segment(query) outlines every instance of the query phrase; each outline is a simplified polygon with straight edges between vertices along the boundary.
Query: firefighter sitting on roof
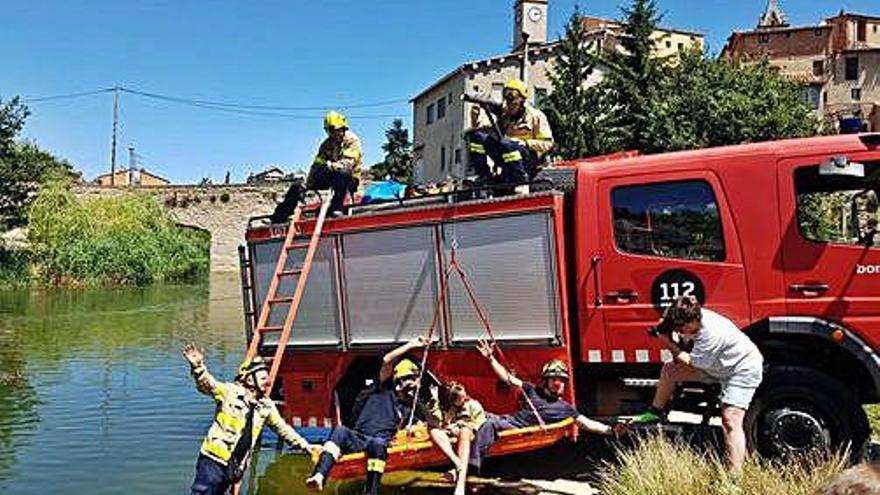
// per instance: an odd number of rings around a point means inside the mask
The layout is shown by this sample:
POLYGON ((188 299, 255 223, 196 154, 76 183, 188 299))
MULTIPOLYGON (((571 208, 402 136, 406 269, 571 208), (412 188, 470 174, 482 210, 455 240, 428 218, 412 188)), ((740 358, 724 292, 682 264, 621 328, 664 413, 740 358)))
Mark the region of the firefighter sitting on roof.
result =
POLYGON ((200 392, 212 396, 217 405, 215 418, 202 444, 196 468, 197 472, 191 490, 192 495, 215 494, 225 494, 230 487, 240 481, 264 423, 268 423, 287 443, 308 450, 319 447, 311 445, 283 420, 274 403, 267 395, 269 373, 265 361, 259 356, 242 363, 234 382, 218 382, 207 370, 202 352, 192 344, 187 344, 182 351, 191 366, 191 371, 200 392))
POLYGON ((378 379, 368 393, 353 428, 340 425, 335 427, 317 462, 312 476, 305 481, 308 486, 320 491, 335 462, 344 454, 366 451, 367 459, 367 471, 364 489, 365 494, 378 495, 380 482, 384 471, 388 446, 398 430, 408 425, 412 408, 415 407, 414 418, 425 421, 432 426, 440 425, 441 417, 436 398, 436 388, 431 389, 435 399, 426 404, 415 397, 420 381, 420 367, 408 358, 399 359, 411 350, 425 346, 425 339, 418 337, 384 355, 378 379))
POLYGON ((618 434, 627 430, 626 425, 618 424, 613 426, 587 418, 577 410, 574 406, 562 399, 569 379, 569 372, 567 364, 557 358, 549 361, 542 367, 542 384, 540 388, 515 376, 494 357, 495 345, 480 339, 477 349, 489 362, 499 379, 522 391, 526 398, 520 410, 513 414, 500 416, 489 414, 486 422, 477 430, 475 446, 471 448, 469 463, 473 468, 479 468, 483 457, 497 438, 497 433, 504 430, 539 425, 538 415, 543 423, 555 423, 573 417, 578 427, 595 434, 604 435, 618 434))
MULTIPOLYGON (((330 216, 341 215, 345 196, 356 192, 360 181, 363 154, 360 139, 350 130, 345 116, 332 110, 324 117, 324 129, 328 136, 320 145, 306 181, 305 187, 310 190, 323 189, 333 189, 333 195, 329 209, 330 216)), ((303 189, 301 183, 295 182, 288 190, 283 201, 276 208, 271 217, 272 223, 284 223, 302 198, 303 189)))
POLYGON ((503 136, 498 136, 480 105, 473 105, 471 112, 471 129, 465 133, 465 138, 468 143, 469 163, 484 183, 497 183, 506 184, 527 182, 537 174, 539 165, 544 157, 553 147, 553 141, 551 129, 544 113, 530 105, 527 101, 529 92, 526 84, 518 79, 512 79, 506 85, 503 91, 504 103, 494 117, 503 136), (494 176, 488 166, 487 157, 491 158, 495 165, 501 169, 500 176, 494 176))

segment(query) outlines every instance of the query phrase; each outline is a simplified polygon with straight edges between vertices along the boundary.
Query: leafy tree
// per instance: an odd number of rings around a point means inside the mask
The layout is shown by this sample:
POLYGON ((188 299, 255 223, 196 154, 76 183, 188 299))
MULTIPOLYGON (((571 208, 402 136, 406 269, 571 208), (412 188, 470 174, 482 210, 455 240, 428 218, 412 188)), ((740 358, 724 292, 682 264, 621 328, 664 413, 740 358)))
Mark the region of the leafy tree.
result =
POLYGON ((591 52, 592 48, 587 31, 583 24, 581 11, 576 7, 565 28, 565 35, 558 48, 558 55, 551 70, 547 74, 552 86, 552 91, 541 103, 541 108, 547 116, 553 130, 556 143, 553 153, 559 158, 570 159, 607 153, 620 147, 615 137, 612 112, 599 88, 587 85, 588 78, 596 70, 596 59, 591 52))
POLYGON ((0 230, 4 230, 24 224, 26 219, 27 207, 41 182, 53 172, 62 171, 69 174, 72 169, 68 163, 41 149, 35 143, 15 141, 22 128, 30 111, 16 97, 5 103, 0 99, 0 230))
POLYGON ((625 150, 639 150, 644 151, 650 149, 650 143, 646 132, 652 120, 651 110, 652 104, 658 96, 658 89, 664 78, 664 72, 668 64, 668 58, 655 57, 655 43, 652 37, 662 18, 658 13, 654 0, 632 0, 631 7, 622 9, 624 15, 622 32, 618 37, 620 49, 611 48, 595 55, 596 61, 604 66, 606 72, 599 86, 605 100, 605 106, 612 107, 617 120, 616 127, 621 139, 621 148, 625 150))
POLYGON ((647 141, 641 149, 647 152, 657 152, 700 148, 816 135, 822 131, 821 123, 803 96, 803 86, 781 76, 766 63, 743 65, 724 60, 707 60, 697 49, 681 54, 679 62, 668 67, 664 78, 659 85, 658 97, 652 102, 650 116, 645 131, 647 141))
POLYGON ((378 181, 389 177, 402 183, 411 183, 412 179, 413 167, 412 144, 409 138, 409 131, 404 127, 402 119, 396 119, 392 121, 392 126, 385 131, 386 143, 381 146, 385 154, 384 160, 372 166, 370 170, 371 176, 378 181))

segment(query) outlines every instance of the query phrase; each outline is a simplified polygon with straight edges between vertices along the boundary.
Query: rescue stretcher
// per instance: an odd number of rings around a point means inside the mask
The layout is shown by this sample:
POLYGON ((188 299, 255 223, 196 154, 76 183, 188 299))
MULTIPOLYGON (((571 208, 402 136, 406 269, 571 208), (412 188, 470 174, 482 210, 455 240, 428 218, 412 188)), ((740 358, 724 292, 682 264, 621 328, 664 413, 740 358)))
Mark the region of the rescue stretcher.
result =
MULTIPOLYGON (((569 418, 561 422, 538 426, 506 430, 499 433, 497 440, 489 450, 487 457, 494 457, 536 450, 548 447, 566 438, 573 438, 575 433, 574 420, 569 418)), ((423 427, 414 437, 407 437, 405 432, 401 432, 393 441, 388 450, 385 472, 415 470, 449 464, 449 460, 429 438, 426 431, 423 427)), ((366 455, 363 451, 342 456, 334 466, 330 473, 330 478, 340 480, 362 478, 366 476, 366 455)), ((314 452, 312 459, 315 463, 318 454, 314 452)))

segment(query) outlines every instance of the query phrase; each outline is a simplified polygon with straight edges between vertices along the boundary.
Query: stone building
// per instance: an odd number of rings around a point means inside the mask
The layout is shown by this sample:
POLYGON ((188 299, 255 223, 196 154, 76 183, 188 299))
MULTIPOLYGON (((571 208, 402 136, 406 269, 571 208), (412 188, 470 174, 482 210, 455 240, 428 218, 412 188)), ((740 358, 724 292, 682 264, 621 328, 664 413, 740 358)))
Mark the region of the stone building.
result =
POLYGON ((806 84, 806 96, 820 115, 826 115, 839 125, 841 130, 880 130, 880 17, 842 12, 813 26, 790 26, 777 0, 769 0, 768 6, 754 30, 734 32, 730 35, 721 56, 738 61, 766 60, 783 75, 806 84))
POLYGON ((117 170, 115 174, 115 180, 111 182, 111 173, 102 174, 96 177, 93 182, 95 185, 108 186, 112 185, 119 186, 162 186, 170 184, 170 181, 151 172, 143 168, 133 167, 135 168, 117 170))
MULTIPOLYGON (((551 88, 547 75, 553 66, 560 41, 547 41, 548 0, 516 0, 514 7, 513 40, 513 52, 486 59, 468 62, 456 68, 412 98, 413 111, 415 179, 420 182, 444 180, 449 177, 462 177, 467 174, 467 150, 462 135, 469 125, 470 105, 460 99, 465 92, 489 98, 500 102, 503 86, 511 78, 520 77, 528 82, 533 104, 538 106, 551 88)), ((703 49, 704 36, 693 32, 662 28, 654 33, 657 55, 663 56, 672 55, 693 46, 703 49)), ((616 38, 624 26, 612 20, 586 16, 582 21, 589 31, 588 42, 593 50, 609 50, 617 46, 616 38)), ((603 71, 598 67, 586 84, 593 84, 601 79, 603 71)))

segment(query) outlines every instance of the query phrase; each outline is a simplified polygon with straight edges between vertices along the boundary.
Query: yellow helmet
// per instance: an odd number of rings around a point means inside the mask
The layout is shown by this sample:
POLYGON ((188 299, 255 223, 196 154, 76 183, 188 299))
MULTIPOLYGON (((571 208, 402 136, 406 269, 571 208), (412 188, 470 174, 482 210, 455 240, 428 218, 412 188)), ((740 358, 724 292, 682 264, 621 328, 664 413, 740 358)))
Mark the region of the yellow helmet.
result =
POLYGON ((519 92, 523 98, 528 98, 529 92, 528 85, 523 81, 519 79, 515 78, 507 82, 504 88, 506 90, 519 92))
POLYGON ((553 359, 544 364, 542 371, 542 377, 546 379, 547 378, 555 377, 567 380, 569 379, 569 370, 567 364, 561 360, 557 359, 553 359))
POLYGON ((334 111, 329 111, 326 115, 324 119, 324 128, 329 130, 330 129, 348 128, 346 117, 342 114, 338 112, 334 111))
POLYGON ((398 380, 409 377, 419 375, 419 366, 409 359, 404 358, 395 365, 394 370, 394 374, 393 376, 394 380, 398 380))
POLYGON ((268 371, 269 369, 267 362, 260 356, 255 356, 254 358, 245 360, 240 366, 238 370, 237 377, 238 379, 242 379, 251 374, 261 371, 268 371))

